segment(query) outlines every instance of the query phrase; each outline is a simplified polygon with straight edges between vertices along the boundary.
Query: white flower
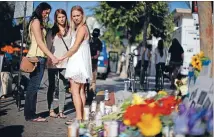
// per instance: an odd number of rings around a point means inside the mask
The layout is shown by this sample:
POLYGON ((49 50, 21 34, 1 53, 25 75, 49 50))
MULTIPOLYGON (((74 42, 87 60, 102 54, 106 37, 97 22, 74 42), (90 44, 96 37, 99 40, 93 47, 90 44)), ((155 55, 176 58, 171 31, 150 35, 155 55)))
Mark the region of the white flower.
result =
POLYGON ((187 85, 183 85, 179 88, 180 90, 182 95, 187 95, 188 91, 188 89, 187 85))
POLYGON ((188 77, 187 77, 185 78, 184 78, 181 80, 183 85, 186 85, 188 81, 188 77))
POLYGON ((157 95, 157 92, 153 91, 148 91, 148 93, 146 97, 147 98, 151 98, 157 95))

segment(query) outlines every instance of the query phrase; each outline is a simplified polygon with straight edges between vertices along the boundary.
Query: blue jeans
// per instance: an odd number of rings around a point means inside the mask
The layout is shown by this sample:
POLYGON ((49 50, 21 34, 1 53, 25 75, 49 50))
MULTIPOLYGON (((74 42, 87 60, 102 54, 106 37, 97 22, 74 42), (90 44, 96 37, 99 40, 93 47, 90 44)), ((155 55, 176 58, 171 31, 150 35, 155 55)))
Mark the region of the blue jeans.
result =
POLYGON ((39 62, 35 70, 31 73, 30 74, 30 78, 26 93, 25 101, 24 112, 25 119, 28 120, 33 119, 37 117, 36 114, 36 109, 37 97, 37 93, 39 90, 40 85, 42 80, 45 68, 46 62, 46 58, 40 57, 38 57, 39 61, 39 62))

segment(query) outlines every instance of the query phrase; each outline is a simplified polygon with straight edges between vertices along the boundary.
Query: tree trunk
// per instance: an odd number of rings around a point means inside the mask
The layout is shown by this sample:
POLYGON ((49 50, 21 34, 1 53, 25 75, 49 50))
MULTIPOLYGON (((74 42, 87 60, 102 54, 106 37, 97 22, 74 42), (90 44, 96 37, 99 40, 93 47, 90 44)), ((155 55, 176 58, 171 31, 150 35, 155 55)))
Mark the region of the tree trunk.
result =
MULTIPOLYGON (((142 46, 146 47, 147 41, 147 30, 149 23, 149 15, 147 14, 146 13, 145 17, 143 29, 143 42, 142 46)), ((141 65, 140 76, 140 82, 142 88, 143 85, 143 67, 144 59, 144 55, 142 55, 141 65)), ((146 9, 145 10, 146 12, 146 9)))
POLYGON ((203 1, 198 1, 198 9, 199 21, 200 39, 200 43, 201 51, 204 51, 205 55, 205 56, 209 57, 212 61, 212 77, 214 77, 213 72, 214 67, 213 66, 213 33, 212 16, 212 9, 211 2, 203 1))

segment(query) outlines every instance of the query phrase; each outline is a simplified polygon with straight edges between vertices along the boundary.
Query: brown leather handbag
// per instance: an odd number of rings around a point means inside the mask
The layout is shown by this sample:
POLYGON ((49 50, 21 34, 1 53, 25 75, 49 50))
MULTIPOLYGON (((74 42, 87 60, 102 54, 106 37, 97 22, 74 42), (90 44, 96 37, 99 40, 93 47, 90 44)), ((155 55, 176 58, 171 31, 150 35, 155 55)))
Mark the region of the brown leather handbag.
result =
POLYGON ((37 57, 23 57, 21 62, 20 65, 20 70, 24 72, 29 73, 33 72, 37 66, 37 65, 39 61, 37 57))

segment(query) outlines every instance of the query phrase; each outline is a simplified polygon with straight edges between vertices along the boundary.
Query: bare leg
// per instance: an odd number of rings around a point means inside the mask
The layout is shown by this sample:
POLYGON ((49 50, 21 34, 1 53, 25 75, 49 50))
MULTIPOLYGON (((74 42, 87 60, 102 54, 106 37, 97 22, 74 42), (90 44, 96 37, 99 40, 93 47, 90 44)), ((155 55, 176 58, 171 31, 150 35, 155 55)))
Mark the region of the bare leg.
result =
POLYGON ((74 104, 76 111, 76 119, 78 120, 82 120, 82 113, 81 109, 82 107, 82 103, 80 93, 80 88, 81 84, 79 83, 77 83, 73 81, 71 81, 72 83, 71 90, 72 88, 72 95, 74 104))
POLYGON ((84 113, 84 109, 86 102, 86 98, 85 89, 85 85, 83 84, 81 84, 80 91, 80 95, 82 103, 82 115, 84 113))

